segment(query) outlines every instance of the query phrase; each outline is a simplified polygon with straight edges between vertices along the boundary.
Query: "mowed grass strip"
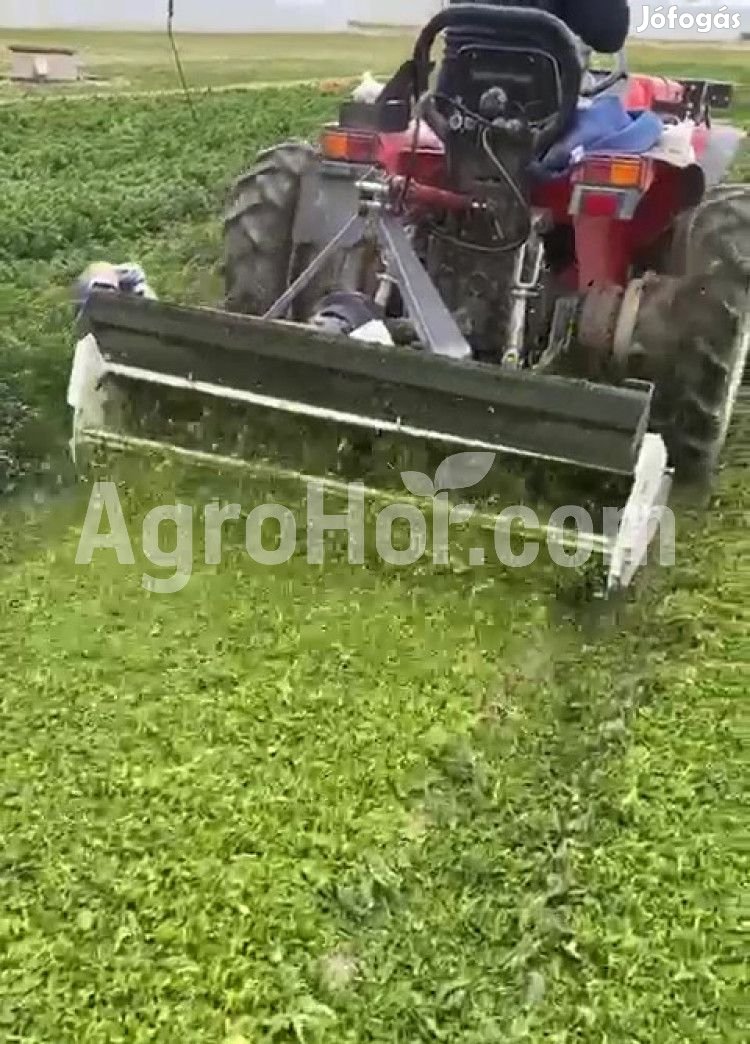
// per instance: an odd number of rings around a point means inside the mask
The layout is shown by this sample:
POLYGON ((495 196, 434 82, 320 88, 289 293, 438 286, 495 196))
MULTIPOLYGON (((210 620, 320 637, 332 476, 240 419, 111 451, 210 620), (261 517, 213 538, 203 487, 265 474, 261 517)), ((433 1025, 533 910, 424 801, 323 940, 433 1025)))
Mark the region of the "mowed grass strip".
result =
POLYGON ((743 1039, 743 997, 748 975, 741 942, 746 871, 743 735, 745 731, 749 576, 746 565, 734 571, 746 548, 747 476, 739 469, 728 473, 710 519, 683 527, 677 567, 657 578, 625 617, 594 633, 574 618, 500 664, 471 735, 451 740, 434 763, 431 784, 417 795, 421 829, 408 868, 393 863, 397 896, 384 920, 371 919, 361 954, 370 977, 355 998, 351 1027, 378 1025, 377 1040, 566 1041, 738 1041, 743 1039))
MULTIPOLYGON (((301 555, 279 570, 253 566, 231 538, 221 567, 199 567, 181 595, 163 598, 142 591, 139 524, 155 493, 122 487, 137 563, 118 567, 111 552, 98 552, 91 567, 73 565, 83 504, 61 506, 59 537, 0 571, 3 738, 1 979, 9 1039, 285 1041, 573 1040, 718 1041, 734 1039, 744 975, 738 934, 743 882, 741 733, 747 578, 731 573, 744 539, 745 476, 729 473, 709 524, 684 523, 677 568, 649 578, 640 602, 607 620, 555 597, 556 581, 546 569, 471 572, 350 567, 333 545, 326 568, 310 568, 301 555)), ((197 479, 170 469, 157 473, 159 494, 194 502, 197 479)))
POLYGON ((202 570, 176 599, 149 596, 140 588, 140 569, 119 568, 106 553, 85 569, 73 565, 77 536, 73 529, 49 548, 3 570, 0 651, 3 677, 2 891, 0 970, 6 1038, 80 1041, 222 1039, 232 1022, 245 1018, 254 1026, 249 1039, 290 1040, 296 1025, 307 1039, 338 1039, 335 970, 358 941, 339 921, 343 910, 380 906, 402 849, 407 860, 421 814, 411 795, 424 784, 431 757, 471 730, 478 707, 509 647, 534 642, 545 617, 542 597, 526 574, 498 586, 471 578, 350 568, 335 557, 325 570, 311 569, 301 557, 279 571, 251 567, 240 554, 229 554, 220 570, 202 570))

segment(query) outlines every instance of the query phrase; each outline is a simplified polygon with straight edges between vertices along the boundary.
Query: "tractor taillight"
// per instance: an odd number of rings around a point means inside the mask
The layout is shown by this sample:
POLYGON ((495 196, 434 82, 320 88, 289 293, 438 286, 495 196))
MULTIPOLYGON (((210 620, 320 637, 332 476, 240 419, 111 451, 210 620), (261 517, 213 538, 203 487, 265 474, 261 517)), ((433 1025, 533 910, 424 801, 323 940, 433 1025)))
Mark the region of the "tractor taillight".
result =
POLYGON ((580 184, 606 186, 614 188, 645 189, 652 178, 652 165, 650 161, 641 157, 613 156, 595 156, 584 161, 574 172, 573 181, 580 184))
POLYGON ((321 136, 320 143, 322 155, 327 159, 357 163, 373 163, 376 159, 379 138, 377 132, 364 129, 345 129, 335 126, 325 127, 321 136))
POLYGON ((569 213, 575 216, 600 217, 627 221, 632 219, 641 199, 651 186, 654 179, 654 163, 645 157, 600 154, 585 158, 574 170, 571 177, 572 189, 569 213))

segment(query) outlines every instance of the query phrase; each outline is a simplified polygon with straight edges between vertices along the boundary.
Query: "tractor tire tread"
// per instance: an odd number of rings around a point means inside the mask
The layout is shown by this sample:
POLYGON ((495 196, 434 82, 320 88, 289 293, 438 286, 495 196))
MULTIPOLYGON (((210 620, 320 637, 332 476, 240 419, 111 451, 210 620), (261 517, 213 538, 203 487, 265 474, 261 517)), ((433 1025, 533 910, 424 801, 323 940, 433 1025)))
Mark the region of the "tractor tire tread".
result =
POLYGON ((722 185, 708 193, 704 201, 685 217, 682 241, 681 275, 672 309, 663 318, 665 340, 671 338, 676 348, 670 377, 657 384, 654 408, 656 426, 663 433, 679 478, 711 483, 725 444, 736 399, 746 370, 750 333, 750 185, 722 185))
POLYGON ((225 307, 230 311, 263 316, 283 292, 287 285, 293 250, 292 236, 302 177, 315 160, 316 152, 309 143, 293 140, 260 152, 253 166, 236 179, 229 192, 224 215, 224 253, 225 307))

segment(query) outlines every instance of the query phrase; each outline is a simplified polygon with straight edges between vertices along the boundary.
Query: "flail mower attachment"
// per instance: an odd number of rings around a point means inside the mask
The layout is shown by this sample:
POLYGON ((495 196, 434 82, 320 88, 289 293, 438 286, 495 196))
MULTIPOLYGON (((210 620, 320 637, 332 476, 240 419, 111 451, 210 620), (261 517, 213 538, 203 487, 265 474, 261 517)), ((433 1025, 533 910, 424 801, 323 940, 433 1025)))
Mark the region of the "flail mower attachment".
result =
POLYGON ((609 591, 628 586, 645 560, 672 482, 662 437, 648 432, 652 386, 644 384, 613 386, 498 367, 440 353, 364 341, 279 320, 268 320, 203 308, 184 307, 100 290, 91 295, 81 316, 82 328, 70 379, 68 401, 74 412, 73 456, 78 457, 83 444, 170 450, 200 463, 217 454, 232 461, 259 460, 259 444, 248 436, 247 418, 291 417, 294 423, 284 436, 286 445, 303 442, 302 425, 309 419, 346 429, 464 449, 530 458, 631 478, 633 486, 617 533, 594 541, 609 563, 609 591), (229 420, 242 415, 241 428, 229 420))

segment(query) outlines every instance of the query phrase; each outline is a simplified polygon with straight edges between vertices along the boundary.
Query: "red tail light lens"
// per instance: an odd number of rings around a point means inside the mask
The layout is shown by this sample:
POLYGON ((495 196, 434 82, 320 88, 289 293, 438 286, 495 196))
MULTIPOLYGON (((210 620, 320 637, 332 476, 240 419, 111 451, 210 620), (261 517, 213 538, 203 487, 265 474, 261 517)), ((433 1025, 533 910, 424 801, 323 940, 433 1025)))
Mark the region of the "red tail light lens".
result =
POLYGON ((616 218, 620 212, 621 198, 618 192, 599 192, 588 190, 582 194, 579 212, 581 216, 605 218, 616 218))

